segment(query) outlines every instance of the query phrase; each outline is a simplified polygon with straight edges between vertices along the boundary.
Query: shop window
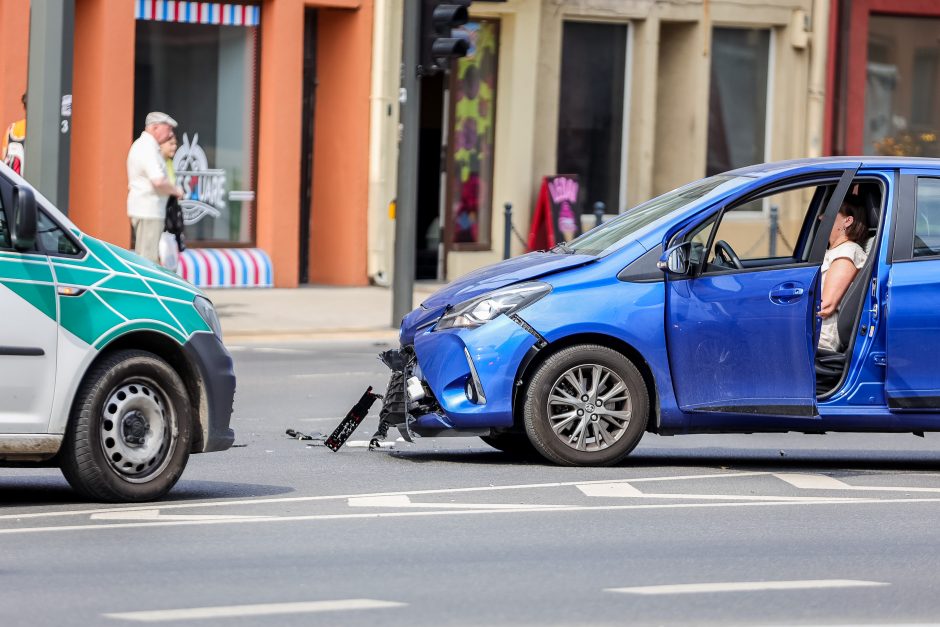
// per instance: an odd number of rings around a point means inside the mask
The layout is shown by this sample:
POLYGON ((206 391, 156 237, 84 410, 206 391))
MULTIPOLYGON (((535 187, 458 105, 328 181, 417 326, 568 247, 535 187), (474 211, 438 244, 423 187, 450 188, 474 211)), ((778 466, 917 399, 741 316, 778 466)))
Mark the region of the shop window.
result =
POLYGON ((188 242, 207 245, 253 245, 256 179, 255 164, 255 142, 257 123, 258 19, 249 20, 243 16, 258 16, 257 7, 189 2, 219 23, 192 23, 138 19, 136 29, 134 130, 139 133, 148 110, 165 111, 178 121, 177 135, 179 148, 173 162, 177 180, 186 195, 182 202, 188 242), (230 12, 237 20, 226 24, 230 12))
POLYGON ((471 21, 455 31, 455 35, 467 38, 470 43, 470 50, 467 56, 456 61, 451 74, 451 118, 447 175, 448 215, 447 231, 450 250, 489 250, 491 245, 493 166, 495 142, 495 120, 499 39, 499 22, 490 20, 471 21))
POLYGON ((581 188, 579 202, 583 212, 590 212, 595 202, 604 202, 608 213, 616 213, 622 208, 625 197, 625 175, 622 171, 625 69, 628 31, 627 25, 580 22, 564 22, 563 35, 559 103, 559 116, 556 155, 556 168, 558 174, 577 174, 581 188))
POLYGON ((768 80, 770 53, 770 31, 765 29, 752 29, 715 27, 712 34, 709 108, 706 171, 708 176, 740 167, 765 161, 768 95, 768 80))
POLYGON ((863 151, 868 154, 939 157, 940 153, 940 107, 940 32, 940 18, 871 15, 869 23, 865 105, 865 118, 863 151))

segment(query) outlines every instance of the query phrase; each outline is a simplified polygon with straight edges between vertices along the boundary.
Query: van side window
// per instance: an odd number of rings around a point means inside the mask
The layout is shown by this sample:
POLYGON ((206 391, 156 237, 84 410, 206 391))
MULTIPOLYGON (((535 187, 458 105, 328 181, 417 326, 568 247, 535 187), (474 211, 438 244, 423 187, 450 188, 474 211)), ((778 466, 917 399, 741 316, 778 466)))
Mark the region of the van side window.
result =
POLYGON ((81 251, 59 226, 48 217, 43 211, 38 212, 37 237, 40 249, 48 254, 57 255, 79 255, 81 251))
POLYGON ((940 179, 934 178, 920 178, 917 183, 916 212, 916 219, 914 237, 913 257, 919 257, 940 255, 940 179))
POLYGON ((0 248, 10 248, 10 243, 9 232, 5 212, 2 207, 2 203, 0 203, 0 248))

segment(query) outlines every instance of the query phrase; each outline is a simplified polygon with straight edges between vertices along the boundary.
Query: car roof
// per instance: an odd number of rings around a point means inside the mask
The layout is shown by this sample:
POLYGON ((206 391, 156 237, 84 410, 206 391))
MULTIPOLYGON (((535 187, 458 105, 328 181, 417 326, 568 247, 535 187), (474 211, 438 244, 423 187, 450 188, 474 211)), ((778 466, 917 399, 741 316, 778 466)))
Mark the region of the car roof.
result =
POLYGON ((728 174, 759 177, 770 174, 789 170, 852 167, 860 163, 864 167, 907 168, 940 168, 940 159, 934 158, 911 157, 873 156, 839 156, 837 157, 827 157, 809 158, 763 163, 744 167, 730 171, 728 174))

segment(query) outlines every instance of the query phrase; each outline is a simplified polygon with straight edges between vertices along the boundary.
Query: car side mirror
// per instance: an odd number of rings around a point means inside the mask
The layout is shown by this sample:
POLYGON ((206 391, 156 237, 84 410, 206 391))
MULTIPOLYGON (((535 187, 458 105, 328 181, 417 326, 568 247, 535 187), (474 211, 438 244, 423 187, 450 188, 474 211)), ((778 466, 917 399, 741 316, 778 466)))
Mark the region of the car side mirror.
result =
POLYGON ((12 198, 12 219, 11 238, 13 247, 18 251, 34 250, 37 230, 37 203, 32 190, 27 187, 18 185, 13 187, 12 198))
POLYGON ((656 266, 665 273, 670 275, 683 276, 687 275, 690 270, 690 262, 691 242, 685 242, 671 247, 664 252, 656 266))

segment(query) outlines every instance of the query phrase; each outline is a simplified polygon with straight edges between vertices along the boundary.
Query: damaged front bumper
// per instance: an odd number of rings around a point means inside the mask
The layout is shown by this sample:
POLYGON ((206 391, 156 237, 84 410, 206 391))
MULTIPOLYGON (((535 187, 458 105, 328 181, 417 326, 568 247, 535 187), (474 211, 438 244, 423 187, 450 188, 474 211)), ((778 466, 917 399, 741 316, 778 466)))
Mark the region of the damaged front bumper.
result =
POLYGON ((416 335, 413 344, 405 344, 399 349, 386 351, 379 356, 392 371, 380 415, 382 425, 397 427, 405 439, 410 440, 417 436, 472 436, 489 435, 492 429, 505 429, 513 425, 512 405, 513 391, 520 364, 539 339, 516 321, 504 315, 478 328, 440 331, 426 330, 416 335))

